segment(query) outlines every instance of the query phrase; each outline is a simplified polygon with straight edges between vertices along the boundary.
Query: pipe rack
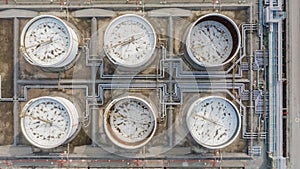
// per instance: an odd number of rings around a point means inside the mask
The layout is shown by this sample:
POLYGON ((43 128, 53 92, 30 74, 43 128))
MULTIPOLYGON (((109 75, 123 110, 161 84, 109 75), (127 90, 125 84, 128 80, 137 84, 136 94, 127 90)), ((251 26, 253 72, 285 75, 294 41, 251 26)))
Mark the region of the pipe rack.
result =
POLYGON ((269 74, 274 74, 273 76, 269 76, 269 93, 271 94, 269 100, 270 111, 269 116, 269 135, 268 139, 269 145, 268 150, 270 154, 270 158, 274 161, 274 168, 282 169, 286 169, 286 160, 283 156, 283 124, 282 120, 283 106, 283 98, 282 94, 283 89, 282 78, 282 42, 282 21, 285 17, 284 15, 278 16, 277 13, 280 12, 282 13, 282 9, 283 1, 281 0, 273 1, 275 0, 270 0, 269 5, 266 9, 266 21, 269 26, 269 35, 268 33, 269 43, 269 74))

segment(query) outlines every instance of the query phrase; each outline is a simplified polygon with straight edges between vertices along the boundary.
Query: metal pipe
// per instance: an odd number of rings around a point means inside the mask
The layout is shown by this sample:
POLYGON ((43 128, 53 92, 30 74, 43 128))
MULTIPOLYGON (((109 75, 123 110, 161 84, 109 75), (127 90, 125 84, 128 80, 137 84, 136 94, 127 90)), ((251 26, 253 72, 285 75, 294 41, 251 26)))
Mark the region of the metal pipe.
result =
MULTIPOLYGON (((271 93, 271 96, 269 100, 270 109, 269 118, 269 141, 270 143, 268 151, 274 154, 270 156, 275 162, 275 168, 286 168, 285 159, 282 155, 283 155, 283 148, 282 143, 283 145, 282 122, 282 89, 283 91, 282 82, 282 24, 282 19, 274 19, 273 16, 270 25, 269 42, 271 42, 269 46, 269 74, 273 76, 269 76, 269 93, 271 93), (275 73, 275 75, 272 74, 275 73)), ((274 9, 273 4, 273 0, 270 0, 270 16, 272 16, 274 11, 271 9, 274 9)), ((279 2, 277 7, 281 8, 281 2, 279 2)))
POLYGON ((13 98, 14 99, 13 103, 13 107, 14 131, 14 141, 13 145, 17 145, 19 142, 19 107, 18 96, 19 98, 17 79, 18 79, 19 65, 18 57, 19 41, 19 20, 18 18, 14 18, 13 23, 14 23, 13 34, 14 35, 13 44, 14 47, 13 54, 14 71, 13 76, 14 85, 13 90, 14 93, 13 98))
POLYGON ((169 147, 173 147, 174 143, 174 136, 173 121, 173 111, 174 109, 172 105, 169 105, 167 109, 168 110, 167 113, 167 117, 168 133, 168 143, 169 147))
MULTIPOLYGON (((121 81, 117 81, 117 82, 113 84, 105 83, 101 83, 102 81, 97 80, 96 83, 101 86, 106 86, 120 88, 125 87, 136 88, 140 88, 142 87, 147 88, 161 86, 165 83, 161 82, 162 83, 155 82, 151 82, 145 81, 138 83, 130 84, 130 85, 126 83, 121 83, 121 81)), ((38 85, 42 86, 49 85, 58 85, 58 80, 37 80, 33 81, 25 80, 20 80, 19 79, 18 84, 27 85, 38 85)), ((88 81, 87 83, 80 81, 72 83, 71 81, 65 81, 63 79, 61 83, 60 81, 60 85, 67 85, 71 87, 77 86, 80 85, 86 85, 92 83, 92 81, 88 81)))
POLYGON ((276 114, 277 118, 276 121, 277 131, 276 131, 278 134, 276 138, 277 140, 276 142, 278 147, 276 148, 278 157, 282 157, 283 155, 283 128, 282 119, 283 119, 282 115, 283 109, 282 105, 283 101, 283 95, 282 97, 283 92, 282 79, 282 21, 280 21, 279 20, 277 29, 278 43, 278 51, 277 49, 278 55, 278 77, 276 85, 277 90, 276 97, 277 95, 276 102, 277 100, 276 106, 277 104, 277 110, 276 114))
MULTIPOLYGON (((50 84, 48 85, 57 85, 58 83, 62 85, 75 85, 73 86, 80 85, 90 85, 95 82, 92 81, 94 80, 77 79, 71 80, 73 79, 63 79, 59 80, 55 79, 51 80, 42 80, 36 79, 32 80, 17 80, 18 85, 35 85, 39 84, 44 85, 50 84)), ((151 84, 155 83, 157 84, 169 82, 180 84, 185 83, 196 84, 201 82, 202 83, 219 83, 226 82, 229 80, 223 79, 204 80, 194 79, 191 82, 189 79, 183 78, 182 79, 174 80, 159 80, 159 78, 156 82, 154 81, 148 80, 138 81, 135 83, 147 83, 151 84)), ((117 85, 119 84, 121 85, 128 84, 128 81, 124 80, 119 80, 115 79, 113 83, 117 85)), ((97 80, 96 78, 95 83, 98 84, 110 84, 111 80, 97 80)), ((249 79, 235 79, 235 83, 249 83, 249 79)), ((132 84, 129 85, 132 86, 132 84)))
MULTIPOLYGON (((169 105, 167 109, 167 116, 168 122, 167 120, 168 130, 168 144, 171 148, 173 146, 174 142, 174 138, 173 119, 173 106, 171 105, 169 105)), ((174 51, 173 44, 173 36, 174 38, 173 31, 173 19, 170 15, 169 17, 168 32, 168 42, 169 50, 168 55, 169 53, 169 58, 173 59, 173 49, 174 51)), ((169 62, 169 81, 168 85, 169 101, 172 102, 173 100, 173 94, 172 96, 173 90, 173 73, 174 75, 173 68, 173 63, 171 62, 169 62)))
MULTIPOLYGON (((251 28, 250 31, 250 35, 249 39, 250 41, 249 46, 250 44, 249 51, 250 49, 249 62, 249 67, 250 75, 249 73, 250 78, 249 91, 250 91, 249 104, 250 122, 250 133, 252 134, 254 132, 253 125, 254 121, 253 123, 254 116, 253 111, 254 106, 253 105, 253 45, 252 34, 253 32, 251 28)), ((253 9, 251 5, 249 12, 250 18, 250 23, 252 23, 252 13, 253 13, 252 9, 253 9)), ((250 141, 250 148, 252 151, 253 147, 253 138, 251 138, 250 141)))
MULTIPOLYGON (((243 24, 242 27, 242 43, 241 52, 242 50, 241 54, 240 58, 241 58, 245 57, 246 53, 246 37, 245 39, 246 35, 246 31, 250 31, 251 29, 253 32, 253 29, 257 29, 256 25, 254 24, 243 24)), ((248 139, 252 139, 250 138, 256 137, 259 135, 255 133, 250 133, 246 131, 246 113, 243 117, 243 127, 242 125, 243 131, 242 129, 243 138, 248 139)), ((266 133, 262 132, 260 133, 258 133, 262 135, 266 133)), ((244 83, 250 83, 250 79, 248 82, 245 81, 244 83)), ((263 137, 261 136, 261 138, 265 138, 263 137)), ((251 8, 250 11, 252 11, 251 8)), ((253 49, 249 50, 252 51, 252 50, 253 49)), ((266 87, 265 88, 266 90, 266 87)))
POLYGON ((259 0, 259 24, 260 22, 259 31, 260 42, 259 45, 259 49, 262 50, 263 42, 263 0, 259 0))
MULTIPOLYGON (((97 20, 94 16, 91 21, 91 54, 93 57, 97 55, 97 38, 98 40, 97 31, 97 20)), ((92 128, 91 132, 92 136, 92 146, 96 146, 96 143, 95 143, 97 135, 96 136, 98 125, 98 121, 99 121, 98 117, 98 113, 99 113, 96 108, 95 105, 92 106, 92 119, 91 117, 92 124, 92 128)), ((95 65, 91 66, 91 67, 92 91, 92 96, 93 104, 94 104, 98 103, 97 102, 96 99, 96 78, 97 68, 95 65)))
POLYGON ((170 16, 168 18, 168 42, 169 54, 169 58, 172 59, 173 57, 174 46, 173 41, 174 37, 173 24, 173 18, 174 17, 170 16))
MULTIPOLYGON (((146 3, 144 6, 145 10, 147 10, 155 8, 190 8, 197 10, 202 9, 200 10, 207 9, 212 9, 213 5, 205 3, 206 4, 196 3, 169 3, 161 5, 162 4, 154 4, 146 3)), ((69 10, 74 9, 92 8, 111 9, 120 8, 123 10, 131 10, 136 9, 136 5, 134 4, 114 4, 104 3, 100 4, 84 5, 80 4, 78 5, 74 2, 68 6, 69 10)), ((0 6, 0 9, 32 9, 41 11, 46 10, 53 9, 57 9, 59 10, 63 7, 59 4, 55 5, 47 5, 50 3, 44 4, 33 4, 32 2, 28 2, 26 5, 25 1, 22 5, 22 3, 18 3, 18 5, 6 5, 0 6)), ((253 4, 242 3, 244 4, 234 4, 230 3, 228 4, 222 4, 222 9, 225 10, 233 10, 244 9, 249 7, 253 4)))
MULTIPOLYGON (((266 71, 264 71, 264 79, 263 84, 264 92, 263 96, 264 96, 263 100, 264 108, 264 115, 263 113, 264 121, 265 121, 264 124, 266 130, 267 128, 267 121, 266 123, 267 115, 267 82, 266 71)), ((267 60, 265 52, 265 47, 263 47, 264 53, 263 52, 264 62, 263 60, 264 64, 263 63, 265 69, 267 66, 267 60)))
MULTIPOLYGON (((269 44, 270 42, 269 49, 269 74, 272 76, 269 76, 269 86, 268 84, 270 96, 269 99, 269 122, 268 120, 269 126, 269 137, 268 135, 269 145, 268 150, 269 152, 273 152, 274 150, 274 132, 273 130, 274 128, 273 123, 274 125, 273 119, 274 121, 274 114, 273 116, 274 110, 273 103, 275 92, 274 94, 272 82, 273 82, 273 46, 272 48, 273 42, 273 36, 272 38, 273 32, 273 23, 270 23, 269 28, 269 44)), ((270 1, 270 7, 274 6, 273 5, 273 1, 271 0, 270 1)))

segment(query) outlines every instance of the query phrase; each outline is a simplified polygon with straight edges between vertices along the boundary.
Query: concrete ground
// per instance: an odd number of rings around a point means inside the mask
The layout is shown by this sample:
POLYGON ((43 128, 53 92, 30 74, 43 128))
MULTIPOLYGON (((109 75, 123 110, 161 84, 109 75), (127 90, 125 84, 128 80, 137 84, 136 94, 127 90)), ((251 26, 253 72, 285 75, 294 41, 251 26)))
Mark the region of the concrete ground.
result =
POLYGON ((290 152, 288 169, 296 169, 300 168, 299 151, 300 153, 300 93, 300 88, 299 86, 300 82, 300 78, 299 74, 300 70, 300 47, 299 49, 300 41, 300 33, 299 29, 300 25, 300 1, 288 1, 288 9, 287 7, 288 13, 288 37, 289 51, 288 49, 289 58, 288 62, 289 64, 288 75, 289 75, 288 79, 289 83, 289 107, 290 105, 289 114, 289 136, 290 141, 289 144, 289 150, 290 152))

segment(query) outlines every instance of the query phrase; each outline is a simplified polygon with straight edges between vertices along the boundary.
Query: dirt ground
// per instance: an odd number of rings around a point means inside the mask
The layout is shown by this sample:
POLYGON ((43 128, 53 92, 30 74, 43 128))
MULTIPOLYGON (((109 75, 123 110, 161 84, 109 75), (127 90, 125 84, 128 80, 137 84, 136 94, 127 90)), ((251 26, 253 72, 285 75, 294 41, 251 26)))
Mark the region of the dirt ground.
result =
MULTIPOLYGON (((1 93, 3 98, 11 98, 13 95, 13 39, 13 20, 0 19, 0 42, 1 46, 0 59, 0 68, 1 82, 2 84, 1 89, 1 93)), ((12 102, 0 102, 0 145, 8 145, 13 143, 13 107, 12 102)))

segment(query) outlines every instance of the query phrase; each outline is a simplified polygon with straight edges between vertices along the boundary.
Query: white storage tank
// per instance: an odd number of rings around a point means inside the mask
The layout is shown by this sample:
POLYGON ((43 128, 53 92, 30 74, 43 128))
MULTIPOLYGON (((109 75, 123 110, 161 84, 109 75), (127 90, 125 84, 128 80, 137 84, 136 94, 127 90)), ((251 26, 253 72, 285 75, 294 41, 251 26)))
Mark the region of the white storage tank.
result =
POLYGON ((34 146, 44 149, 49 149, 57 147, 67 143, 73 139, 76 135, 80 129, 79 114, 74 104, 70 100, 60 97, 41 97, 30 100, 24 107, 20 115, 21 121, 21 129, 23 134, 28 141, 34 146))
POLYGON ((241 38, 240 32, 236 24, 228 17, 224 15, 220 14, 212 13, 214 14, 208 14, 203 16, 198 19, 189 27, 186 35, 186 39, 185 44, 188 57, 187 59, 192 63, 192 65, 204 67, 215 67, 224 65, 231 61, 237 54, 240 48, 241 38))
POLYGON ((57 17, 50 15, 40 15, 30 20, 25 26, 22 31, 20 40, 21 40, 20 44, 22 53, 24 57, 30 64, 38 66, 45 68, 60 68, 68 66, 72 61, 76 58, 78 50, 78 37, 74 30, 65 22, 57 17))
POLYGON ((104 50, 109 60, 114 64, 118 66, 124 70, 134 70, 143 68, 148 65, 153 61, 155 56, 153 54, 155 50, 156 44, 156 36, 155 31, 151 24, 144 17, 134 14, 126 14, 120 16, 116 18, 110 23, 106 29, 104 36, 104 50))
POLYGON ((110 140, 116 145, 122 148, 127 149, 135 149, 143 146, 147 144, 155 134, 157 124, 156 115, 156 111, 153 105, 144 99, 134 96, 126 96, 115 99, 111 102, 109 104, 105 110, 104 117, 104 128, 107 135, 110 140))
POLYGON ((241 118, 238 110, 234 104, 226 98, 218 96, 209 96, 200 98, 193 102, 189 107, 186 118, 186 122, 191 135, 198 144, 204 147, 211 149, 218 149, 223 148, 229 145, 236 139, 239 134, 241 126, 241 118))

